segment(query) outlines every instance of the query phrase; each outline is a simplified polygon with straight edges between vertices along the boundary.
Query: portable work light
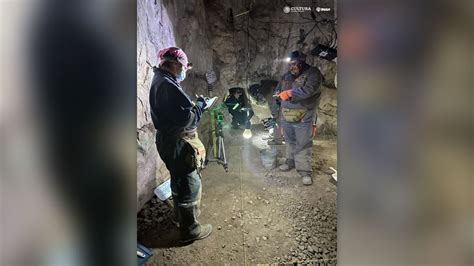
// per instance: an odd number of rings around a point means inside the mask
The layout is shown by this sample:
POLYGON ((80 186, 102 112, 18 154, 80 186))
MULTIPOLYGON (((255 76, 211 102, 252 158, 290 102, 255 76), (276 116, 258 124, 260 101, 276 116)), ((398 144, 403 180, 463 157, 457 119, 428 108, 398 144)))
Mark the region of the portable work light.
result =
POLYGON ((252 137, 252 133, 250 128, 246 128, 243 133, 243 137, 246 139, 250 139, 252 137))

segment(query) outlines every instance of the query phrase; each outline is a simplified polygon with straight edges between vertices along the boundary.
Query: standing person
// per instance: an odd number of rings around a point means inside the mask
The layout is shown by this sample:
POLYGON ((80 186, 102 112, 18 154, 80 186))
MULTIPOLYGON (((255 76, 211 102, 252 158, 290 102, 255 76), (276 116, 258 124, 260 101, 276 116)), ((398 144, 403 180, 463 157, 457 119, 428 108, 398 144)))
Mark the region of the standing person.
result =
POLYGON ((250 128, 250 120, 254 114, 253 110, 246 110, 241 108, 250 108, 250 106, 247 102, 243 93, 243 89, 238 87, 233 88, 229 89, 229 95, 225 101, 227 107, 229 112, 232 116, 232 125, 233 129, 241 129, 240 126, 245 126, 246 128, 250 128))
POLYGON ((286 163, 278 167, 282 171, 288 171, 295 167, 302 180, 303 185, 312 185, 312 151, 313 125, 316 121, 316 111, 318 107, 321 94, 320 86, 323 79, 322 75, 318 69, 307 64, 306 61, 306 55, 298 51, 293 51, 289 56, 288 72, 282 78, 275 90, 281 101, 282 127, 286 143, 286 163))
POLYGON ((204 147, 197 136, 197 127, 203 111, 206 107, 206 101, 202 98, 198 98, 195 105, 179 84, 186 78, 186 71, 192 66, 188 62, 186 54, 179 48, 171 47, 159 51, 159 68, 154 68, 154 75, 150 91, 150 106, 152 120, 157 131, 156 136, 156 145, 160 156, 165 163, 171 175, 171 187, 175 213, 180 227, 181 242, 185 243, 205 238, 211 234, 213 227, 209 224, 200 224, 197 219, 201 194, 201 179, 199 171, 202 161, 198 159, 205 152, 204 147))

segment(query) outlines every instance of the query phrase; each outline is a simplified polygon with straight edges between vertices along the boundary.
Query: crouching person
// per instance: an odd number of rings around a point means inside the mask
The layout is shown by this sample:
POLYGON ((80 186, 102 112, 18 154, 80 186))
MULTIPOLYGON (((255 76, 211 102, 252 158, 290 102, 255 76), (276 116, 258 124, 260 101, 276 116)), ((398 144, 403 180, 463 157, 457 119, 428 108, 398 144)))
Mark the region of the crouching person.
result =
POLYGON ((251 123, 250 121, 254 114, 254 112, 251 107, 243 93, 243 89, 238 87, 233 88, 229 89, 229 95, 225 101, 227 107, 229 112, 232 116, 232 129, 241 129, 241 126, 244 126, 246 128, 250 128, 251 123))
POLYGON ((213 227, 209 224, 200 224, 197 219, 200 213, 199 206, 201 195, 201 177, 199 172, 205 151, 197 133, 197 127, 203 111, 206 107, 206 101, 200 97, 195 105, 179 84, 186 77, 186 71, 191 67, 186 55, 180 48, 172 47, 159 51, 160 66, 154 69, 154 75, 150 91, 150 107, 153 123, 157 131, 156 138, 156 144, 159 155, 164 162, 171 175, 171 187, 175 213, 179 223, 181 242, 186 243, 205 238, 211 234, 213 227))

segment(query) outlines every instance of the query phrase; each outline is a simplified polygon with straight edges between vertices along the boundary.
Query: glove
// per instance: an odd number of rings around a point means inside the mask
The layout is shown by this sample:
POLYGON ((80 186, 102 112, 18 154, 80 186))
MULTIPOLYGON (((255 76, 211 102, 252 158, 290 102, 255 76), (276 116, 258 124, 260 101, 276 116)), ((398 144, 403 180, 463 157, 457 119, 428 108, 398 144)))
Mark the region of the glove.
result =
POLYGON ((205 98, 205 97, 202 96, 202 95, 198 97, 196 101, 196 105, 200 107, 202 110, 206 110, 207 108, 207 102, 205 98))
POLYGON ((278 93, 279 98, 283 101, 285 101, 290 100, 288 99, 292 97, 291 92, 291 90, 286 90, 284 91, 279 94, 278 93))

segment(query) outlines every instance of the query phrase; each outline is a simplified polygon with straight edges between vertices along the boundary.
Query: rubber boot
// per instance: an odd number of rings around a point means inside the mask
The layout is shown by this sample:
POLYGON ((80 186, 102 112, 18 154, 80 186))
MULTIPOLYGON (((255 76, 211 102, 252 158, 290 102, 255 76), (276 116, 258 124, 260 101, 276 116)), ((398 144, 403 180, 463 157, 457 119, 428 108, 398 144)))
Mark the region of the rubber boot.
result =
POLYGON ((199 233, 195 235, 189 235, 183 236, 180 242, 184 244, 193 242, 197 240, 201 240, 207 237, 212 233, 213 229, 213 228, 211 224, 202 224, 204 225, 199 225, 199 233))
POLYGON ((212 231, 212 227, 210 224, 200 225, 196 218, 197 210, 196 206, 192 206, 188 207, 178 207, 178 217, 180 228, 179 226, 181 237, 180 243, 188 243, 197 240, 203 239, 210 235, 212 231))
MULTIPOLYGON (((200 210, 202 193, 202 187, 199 187, 196 203, 194 206, 195 215, 196 219, 200 216, 201 212, 200 210)), ((178 211, 179 206, 178 204, 174 204, 174 200, 173 202, 173 206, 174 214, 171 218, 172 223, 177 227, 179 227, 179 223, 178 219, 179 215, 177 209, 178 211)), ((200 177, 201 178, 199 171, 198 174, 200 177)))
MULTIPOLYGON (((177 213, 174 213, 171 217, 171 222, 177 227, 179 227, 179 221, 178 223, 177 213)), ((201 208, 197 207, 196 212, 196 218, 200 218, 199 217, 201 213, 200 209, 201 208)))

